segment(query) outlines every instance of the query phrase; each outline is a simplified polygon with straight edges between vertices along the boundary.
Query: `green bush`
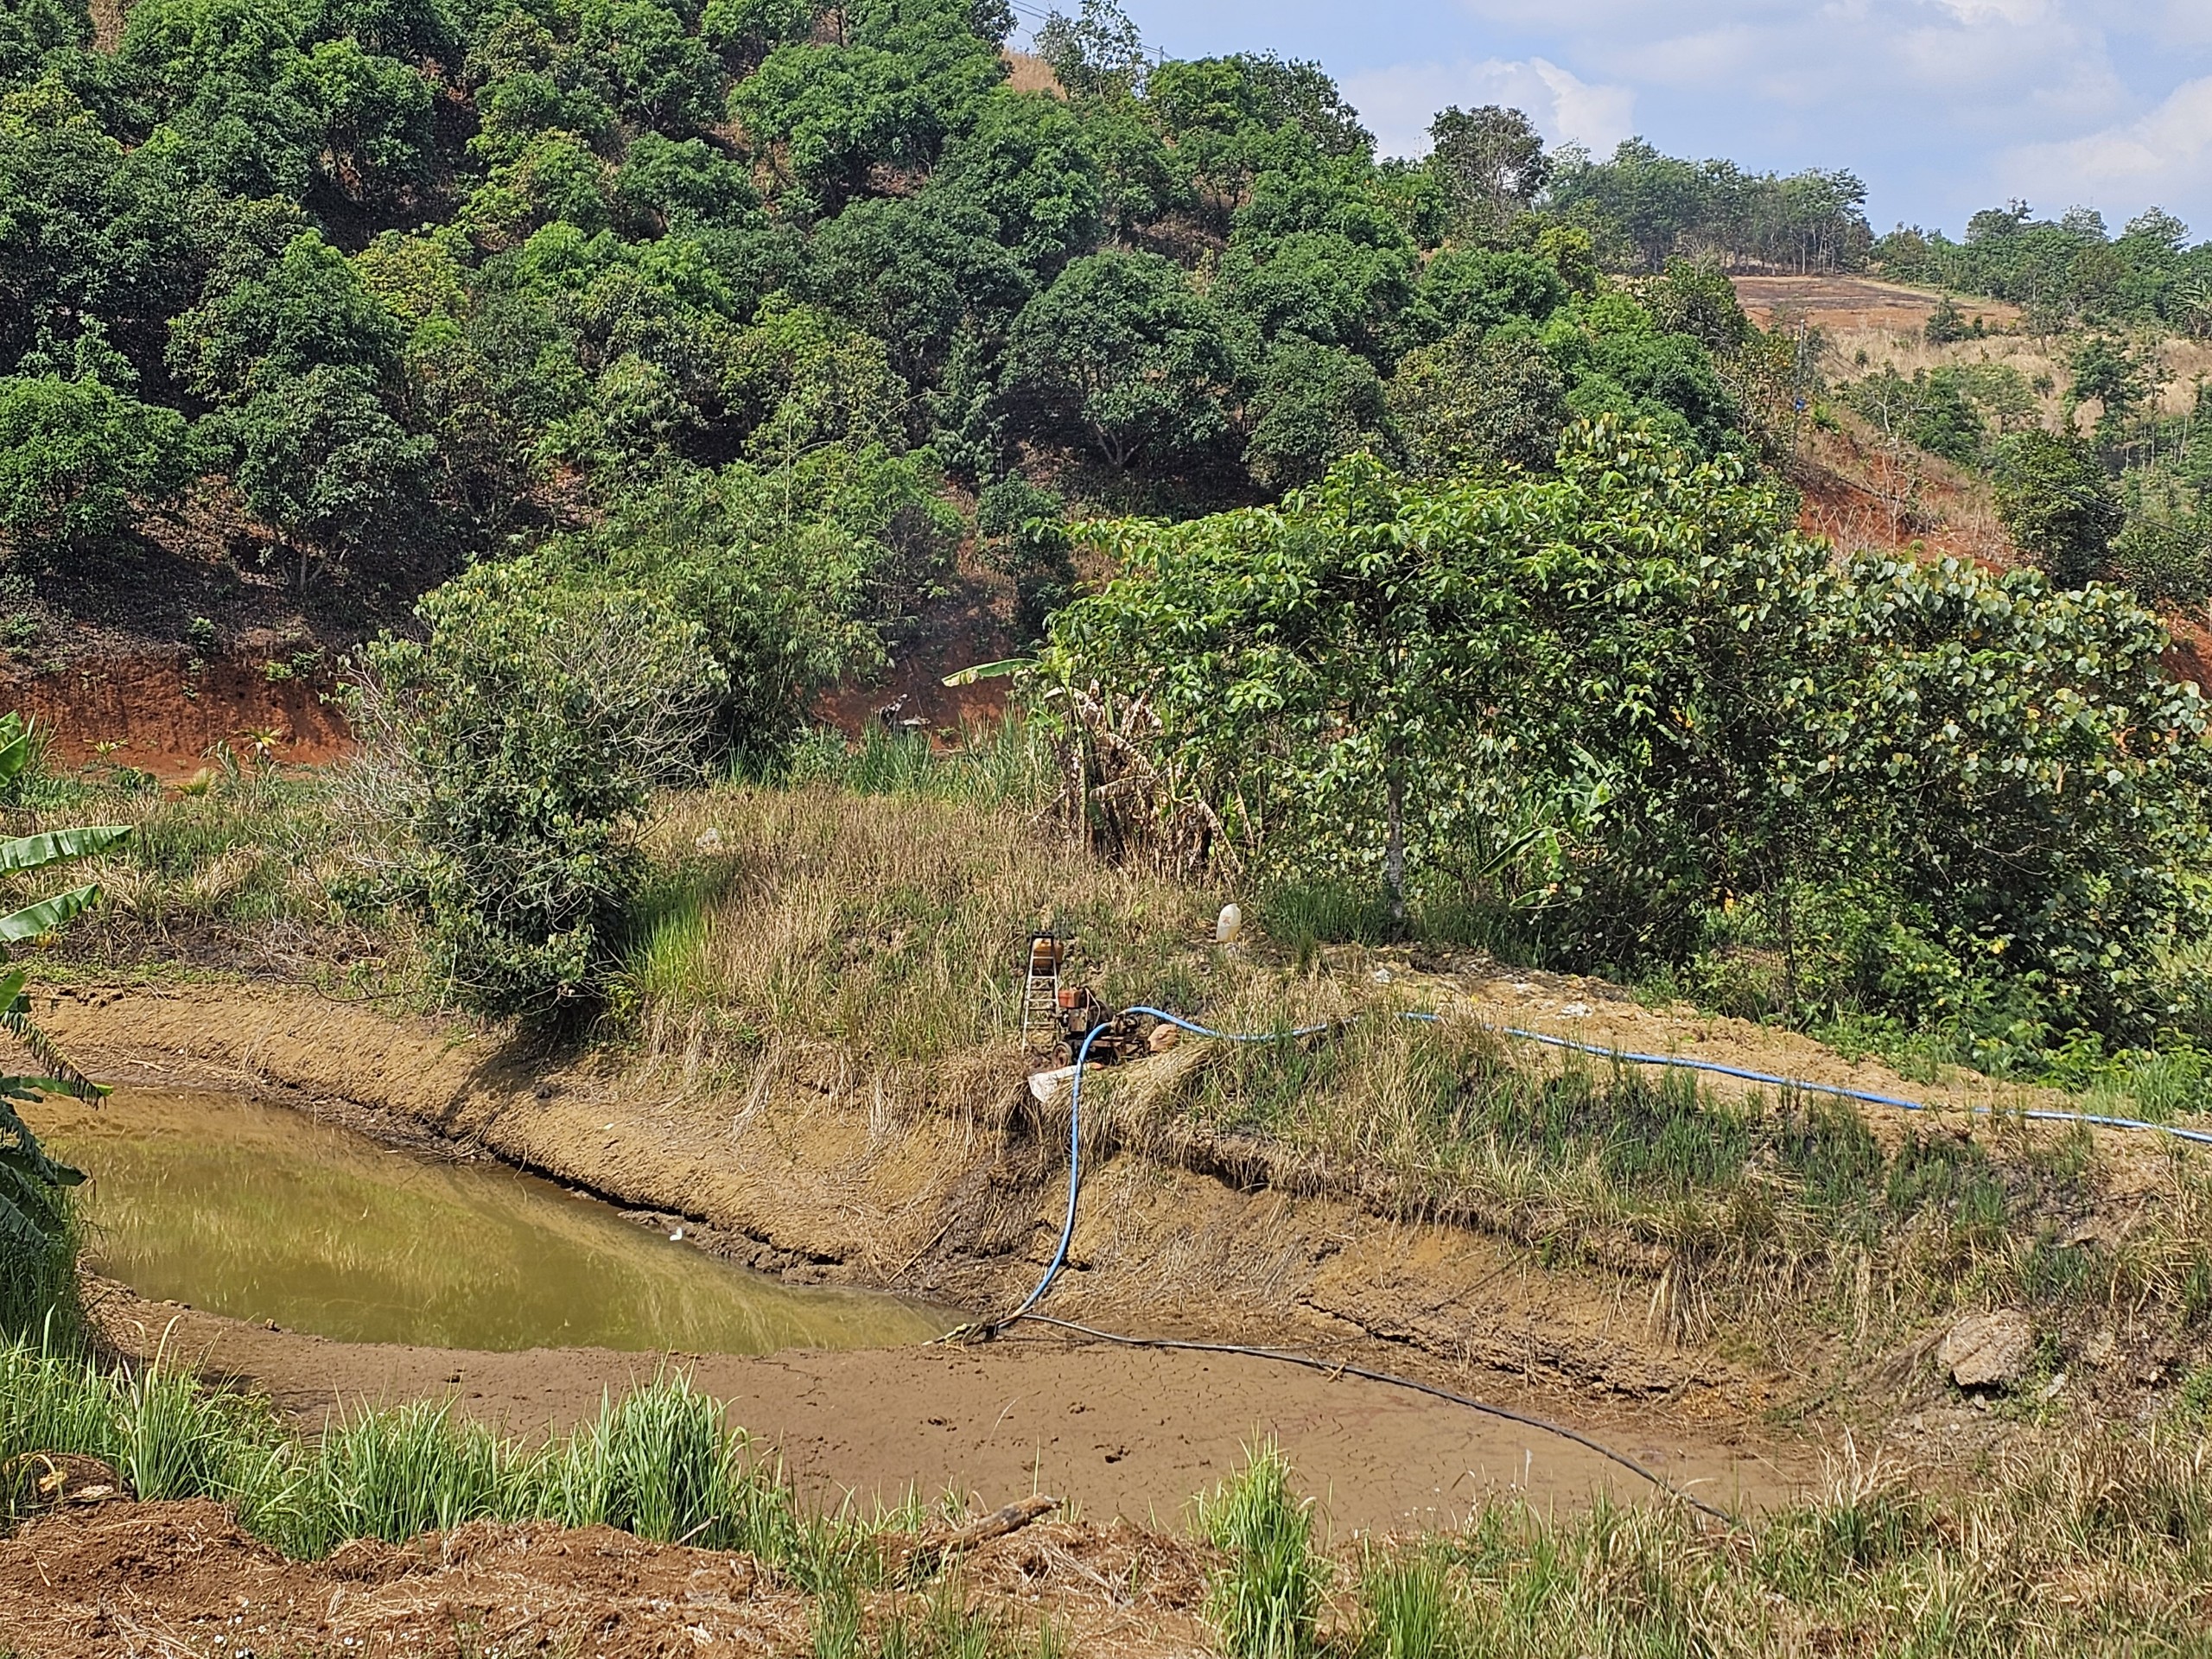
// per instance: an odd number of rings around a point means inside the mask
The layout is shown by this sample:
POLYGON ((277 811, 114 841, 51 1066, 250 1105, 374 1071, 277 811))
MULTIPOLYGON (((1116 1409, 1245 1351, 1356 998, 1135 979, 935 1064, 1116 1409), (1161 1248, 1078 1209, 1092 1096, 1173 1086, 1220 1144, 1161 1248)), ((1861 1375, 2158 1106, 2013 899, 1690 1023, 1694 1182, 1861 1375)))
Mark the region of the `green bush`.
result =
POLYGON ((480 568, 430 594, 417 609, 427 634, 420 642, 387 638, 370 647, 355 708, 365 744, 356 808, 405 832, 409 843, 397 887, 425 923, 437 969, 462 1005, 491 1016, 571 1021, 595 1013, 619 958, 622 929, 645 868, 632 840, 655 784, 696 772, 715 697, 728 683, 705 650, 702 629, 637 588, 569 583, 540 564, 520 561, 480 568))
POLYGON ((2098 569, 2125 520, 2125 509, 2101 463, 2080 442, 2039 430, 2016 433, 1999 448, 1996 468, 1996 499, 1999 515, 2019 550, 2062 586, 2079 586, 2098 569))
POLYGON ((1765 918, 1757 947, 1777 947, 1792 988, 1929 1018, 2014 1019, 2030 1001, 2055 1031, 2081 1025, 2137 1041, 2183 1015, 2167 967, 2207 935, 2212 861, 2201 830, 2212 792, 2212 721, 2196 692, 2166 676, 2159 620, 2121 589, 2060 590, 2040 574, 1872 558, 1838 573, 1823 548, 1795 534, 1789 499, 1728 458, 1707 463, 1609 422, 1569 437, 1556 478, 1415 483, 1357 459, 1275 511, 1097 527, 1125 574, 1058 616, 1044 659, 1045 713, 1077 754, 1090 829, 1104 846, 1243 860, 1289 891, 1319 881, 1388 893, 1399 921, 1427 893, 1487 902, 1520 950, 1568 964, 1684 963, 1747 909, 1765 918))
POLYGON ((44 549, 83 544, 122 534, 131 527, 142 505, 163 505, 175 499, 198 469, 185 418, 173 410, 149 404, 93 379, 69 380, 49 376, 0 378, 0 531, 20 544, 44 549))

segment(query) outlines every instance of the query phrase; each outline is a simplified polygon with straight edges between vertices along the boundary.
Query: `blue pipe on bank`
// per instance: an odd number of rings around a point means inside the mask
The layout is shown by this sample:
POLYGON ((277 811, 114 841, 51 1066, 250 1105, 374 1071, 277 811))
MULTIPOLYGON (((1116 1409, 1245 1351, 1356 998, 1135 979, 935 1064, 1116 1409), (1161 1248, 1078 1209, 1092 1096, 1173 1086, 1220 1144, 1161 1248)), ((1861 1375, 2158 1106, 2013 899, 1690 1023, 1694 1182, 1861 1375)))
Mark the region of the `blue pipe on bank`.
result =
MULTIPOLYGON (((1778 1076, 1705 1060, 1617 1050, 1531 1030, 1476 1021, 1485 1030, 1556 1048, 1625 1063, 1686 1070, 1916 1112, 1936 1109, 1925 1103, 1884 1094, 1778 1076)), ((1091 1045, 1104 1027, 1096 1026, 1085 1034, 1076 1057, 1071 1079, 1068 1198, 1065 1221, 1053 1257, 1039 1281, 1017 1309, 989 1327, 1000 1331, 1031 1313, 1065 1265, 1071 1244, 1080 1187, 1080 1091, 1091 1045)), ((2107 1128, 2163 1134, 2187 1142, 2212 1146, 2212 1132, 2116 1116, 2024 1108, 2018 1115, 2028 1120, 2076 1123, 2107 1128)), ((1331 1028, 1332 1021, 1269 1033, 1232 1033, 1216 1030, 1160 1008, 1140 1005, 1125 1011, 1151 1017, 1205 1039, 1247 1044, 1274 1042, 1320 1033, 1331 1028)), ((1441 1023, 1445 1016, 1427 1011, 1400 1011, 1395 1017, 1426 1023, 1441 1023)), ((1997 1116, 1994 1107, 1967 1107, 1969 1115, 1997 1116)))

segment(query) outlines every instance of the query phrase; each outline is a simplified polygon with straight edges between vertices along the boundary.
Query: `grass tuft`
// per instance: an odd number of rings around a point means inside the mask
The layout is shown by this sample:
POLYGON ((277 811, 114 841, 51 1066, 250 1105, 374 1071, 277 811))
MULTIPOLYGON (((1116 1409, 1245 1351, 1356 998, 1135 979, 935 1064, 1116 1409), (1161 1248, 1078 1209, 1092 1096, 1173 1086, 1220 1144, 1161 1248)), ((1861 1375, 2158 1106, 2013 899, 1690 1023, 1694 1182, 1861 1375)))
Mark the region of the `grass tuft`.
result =
POLYGON ((1271 1437, 1248 1451, 1245 1467, 1198 1503, 1198 1531, 1227 1559, 1210 1585, 1207 1605, 1230 1659, 1301 1659, 1315 1650, 1318 1616, 1328 1566, 1313 1550, 1311 1503, 1291 1494, 1289 1463, 1271 1437))

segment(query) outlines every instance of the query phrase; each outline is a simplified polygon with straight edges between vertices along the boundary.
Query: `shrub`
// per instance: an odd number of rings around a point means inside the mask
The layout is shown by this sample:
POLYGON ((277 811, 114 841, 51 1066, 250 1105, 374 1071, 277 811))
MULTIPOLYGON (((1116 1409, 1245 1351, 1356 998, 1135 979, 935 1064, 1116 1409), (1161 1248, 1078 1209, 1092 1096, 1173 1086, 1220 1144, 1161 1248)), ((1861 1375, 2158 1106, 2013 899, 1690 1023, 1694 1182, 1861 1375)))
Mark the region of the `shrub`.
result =
POLYGON ((1707 463, 1608 422, 1561 445, 1559 478, 1415 483, 1357 459, 1276 510, 1097 530, 1124 556, 1124 575, 1060 613, 1043 662, 1046 710, 1072 753, 1071 804, 1097 845, 1179 861, 1243 860, 1287 882, 1381 880, 1402 919, 1408 889, 1462 887, 1512 915, 1522 949, 1596 966, 1684 961, 1730 907, 1765 894, 1779 907, 1783 955, 1817 947, 1859 994, 1894 1009, 1947 1016, 2031 1000, 2051 1020, 2140 1038, 2181 1013, 2164 963, 2207 933, 2204 816, 2212 791, 2212 722, 2198 694, 2166 676, 2159 620, 2120 589, 2061 590, 2039 573, 1869 559, 1842 573, 1790 526, 1790 503, 1728 458, 1707 463), (1805 894, 1819 896, 1824 939, 1796 925, 1805 894))
POLYGON ((184 417, 172 410, 146 404, 95 379, 70 380, 50 375, 0 378, 0 531, 20 544, 41 548, 83 545, 129 531, 141 504, 160 505, 173 499, 198 469, 184 417))
POLYGON ((417 609, 428 635, 420 642, 384 639, 370 648, 355 706, 365 752, 354 776, 356 810, 404 830, 409 842, 396 874, 400 892, 426 923, 437 968, 464 1007, 493 1016, 583 1018, 597 1008, 619 951, 620 929, 643 871, 632 839, 654 785, 695 770, 715 695, 725 682, 704 651, 702 630, 637 589, 564 582, 528 560, 478 569, 429 594, 417 609))

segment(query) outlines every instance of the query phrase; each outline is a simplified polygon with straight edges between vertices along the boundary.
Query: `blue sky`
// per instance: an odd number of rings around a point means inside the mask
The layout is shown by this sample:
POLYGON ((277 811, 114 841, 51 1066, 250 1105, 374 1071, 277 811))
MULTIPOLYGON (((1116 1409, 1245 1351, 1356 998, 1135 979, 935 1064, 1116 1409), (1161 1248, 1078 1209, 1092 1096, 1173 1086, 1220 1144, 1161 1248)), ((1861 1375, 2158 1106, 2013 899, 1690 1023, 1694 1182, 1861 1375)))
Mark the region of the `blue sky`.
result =
POLYGON ((1971 212, 2019 195, 2049 215, 2077 203, 2098 207, 2114 228, 2152 202, 2180 215, 2200 239, 2212 239, 2212 0, 1212 0, 1212 3, 1123 0, 1150 46, 1178 57, 1262 48, 1324 63, 1390 153, 1419 154, 1430 114, 1443 104, 1510 103, 1526 110, 1552 141, 1577 140, 1602 153, 1631 131, 1675 154, 1728 156, 1752 168, 1849 167, 1870 186, 1869 215, 1878 232, 1902 221, 1958 232, 1971 212))

